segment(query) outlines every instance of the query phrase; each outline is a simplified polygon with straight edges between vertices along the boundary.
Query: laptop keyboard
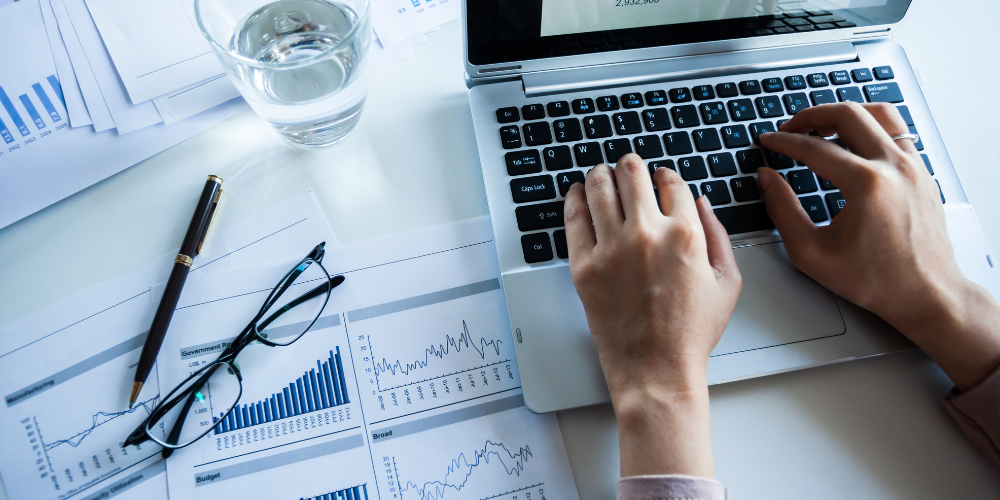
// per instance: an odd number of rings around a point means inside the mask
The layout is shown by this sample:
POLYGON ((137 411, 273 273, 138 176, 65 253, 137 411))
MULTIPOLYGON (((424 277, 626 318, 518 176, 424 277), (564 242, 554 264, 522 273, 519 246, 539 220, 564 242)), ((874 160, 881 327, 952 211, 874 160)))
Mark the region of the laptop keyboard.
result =
MULTIPOLYGON (((918 133, 890 66, 815 73, 640 92, 612 93, 596 97, 575 97, 496 109, 496 116, 507 169, 525 261, 535 263, 568 258, 563 219, 563 198, 573 182, 583 182, 587 170, 600 163, 614 164, 625 154, 634 152, 646 161, 651 175, 658 168, 674 169, 687 182, 693 196, 705 195, 730 235, 774 229, 757 186, 756 170, 766 165, 778 171, 793 189, 810 218, 817 224, 826 223, 846 205, 835 185, 819 177, 789 157, 760 148, 759 135, 773 131, 793 115, 808 107, 840 101, 895 103, 912 133, 918 133)), ((934 172, 927 154, 920 154, 931 176, 934 172)), ((915 143, 918 150, 923 151, 922 141, 915 143)))

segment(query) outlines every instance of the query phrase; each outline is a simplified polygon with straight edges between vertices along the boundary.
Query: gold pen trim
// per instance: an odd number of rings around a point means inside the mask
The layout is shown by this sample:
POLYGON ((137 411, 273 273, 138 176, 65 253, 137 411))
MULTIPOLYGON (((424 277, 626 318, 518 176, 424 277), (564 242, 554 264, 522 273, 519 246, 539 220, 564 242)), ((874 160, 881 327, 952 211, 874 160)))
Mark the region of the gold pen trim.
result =
POLYGON ((221 177, 214 175, 209 175, 208 178, 209 181, 213 181, 219 184, 223 184, 223 180, 221 177))
POLYGON ((143 382, 134 381, 130 395, 129 409, 131 409, 138 398, 138 396, 144 384, 143 382))
POLYGON ((178 254, 174 262, 179 263, 189 267, 193 264, 193 259, 189 256, 181 254, 178 254))

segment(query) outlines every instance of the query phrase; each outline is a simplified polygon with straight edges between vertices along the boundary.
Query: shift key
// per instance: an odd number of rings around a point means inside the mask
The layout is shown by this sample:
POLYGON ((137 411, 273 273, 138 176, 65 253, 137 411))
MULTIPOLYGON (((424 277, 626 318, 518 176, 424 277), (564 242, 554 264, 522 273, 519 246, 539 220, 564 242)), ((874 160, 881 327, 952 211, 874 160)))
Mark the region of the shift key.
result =
POLYGON ((517 207, 515 212, 519 230, 524 232, 564 226, 563 211, 563 201, 553 202, 517 207))
POLYGON ((891 82, 882 83, 867 85, 864 88, 869 101, 875 103, 896 103, 903 102, 904 99, 897 83, 891 82))

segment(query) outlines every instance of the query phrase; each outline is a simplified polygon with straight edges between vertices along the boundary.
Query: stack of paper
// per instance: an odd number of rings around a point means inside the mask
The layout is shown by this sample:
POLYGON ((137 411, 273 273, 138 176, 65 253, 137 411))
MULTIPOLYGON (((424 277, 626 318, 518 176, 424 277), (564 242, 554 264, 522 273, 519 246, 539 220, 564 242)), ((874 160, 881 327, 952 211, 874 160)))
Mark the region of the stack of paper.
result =
POLYGON ((416 37, 423 40, 423 34, 436 30, 441 25, 460 16, 461 12, 461 0, 372 0, 371 11, 374 29, 382 46, 389 48, 393 48, 406 43, 416 37))

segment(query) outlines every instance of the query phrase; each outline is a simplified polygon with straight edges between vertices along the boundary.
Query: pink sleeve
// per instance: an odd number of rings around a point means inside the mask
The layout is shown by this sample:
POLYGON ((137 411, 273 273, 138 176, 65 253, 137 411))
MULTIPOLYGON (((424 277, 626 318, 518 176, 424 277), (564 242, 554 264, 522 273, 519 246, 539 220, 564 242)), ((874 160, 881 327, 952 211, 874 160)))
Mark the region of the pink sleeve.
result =
POLYGON ((722 484, 713 479, 702 477, 682 475, 650 475, 646 476, 636 476, 621 478, 617 485, 617 500, 729 500, 729 491, 722 484))
POLYGON ((1000 368, 970 390, 963 393, 954 388, 942 403, 957 422, 960 428, 978 449, 995 464, 1000 468, 1000 368))

